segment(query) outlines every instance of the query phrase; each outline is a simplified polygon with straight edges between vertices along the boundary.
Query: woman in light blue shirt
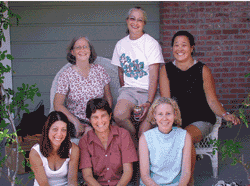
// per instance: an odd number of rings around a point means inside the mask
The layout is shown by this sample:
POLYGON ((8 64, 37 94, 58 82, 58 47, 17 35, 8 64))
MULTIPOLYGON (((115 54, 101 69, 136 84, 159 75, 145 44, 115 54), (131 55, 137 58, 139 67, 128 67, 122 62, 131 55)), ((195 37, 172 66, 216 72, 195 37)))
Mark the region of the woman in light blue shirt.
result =
POLYGON ((191 138, 189 134, 184 130, 180 128, 181 124, 181 117, 179 108, 176 102, 170 98, 162 97, 156 100, 150 109, 147 121, 158 126, 144 133, 141 137, 139 141, 139 154, 140 166, 141 178, 140 185, 153 186, 157 185, 186 186, 189 181, 191 173, 191 138))

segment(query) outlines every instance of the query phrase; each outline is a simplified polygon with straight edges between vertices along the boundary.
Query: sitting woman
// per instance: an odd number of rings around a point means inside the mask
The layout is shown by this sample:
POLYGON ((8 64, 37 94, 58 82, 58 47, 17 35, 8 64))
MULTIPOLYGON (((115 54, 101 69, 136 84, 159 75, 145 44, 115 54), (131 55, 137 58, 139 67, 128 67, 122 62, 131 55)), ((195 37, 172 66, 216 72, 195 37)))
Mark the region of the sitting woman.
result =
POLYGON ((240 121, 233 114, 227 113, 218 100, 216 95, 214 79, 209 68, 203 63, 193 59, 193 56, 195 43, 193 35, 186 31, 179 31, 173 36, 171 44, 175 61, 167 63, 161 68, 159 81, 160 85, 160 93, 162 97, 170 97, 176 100, 180 108, 182 116, 182 127, 191 135, 192 143, 192 156, 191 160, 192 168, 191 177, 189 185, 193 185, 194 181, 193 176, 196 158, 196 153, 194 144, 199 142, 211 132, 216 121, 216 115, 223 117, 226 121, 230 121, 237 125, 240 121))
POLYGON ((77 177, 79 157, 79 149, 77 145, 70 142, 70 137, 68 124, 69 122, 66 116, 62 112, 53 111, 49 115, 43 129, 42 134, 42 138, 39 144, 35 144, 32 148, 29 155, 31 167, 35 175, 34 186, 66 186, 68 185, 77 186, 77 177))
POLYGON ((79 38, 74 38, 68 48, 67 59, 72 65, 61 74, 58 80, 57 92, 56 92, 54 100, 54 106, 55 110, 63 112, 68 118, 70 122, 74 125, 71 130, 71 137, 78 137, 91 128, 89 125, 89 121, 85 114, 86 106, 88 100, 95 98, 100 98, 104 97, 108 102, 111 108, 112 106, 112 96, 110 90, 109 83, 111 79, 107 72, 102 66, 97 64, 93 64, 97 56, 93 46, 86 37, 77 37, 79 38), (63 104, 66 100, 66 105, 63 104))
POLYGON ((100 98, 90 100, 87 104, 86 113, 87 118, 89 118, 93 130, 88 131, 88 133, 81 138, 79 144, 81 154, 80 163, 80 167, 79 167, 82 171, 83 177, 87 184, 97 186, 104 185, 115 186, 113 185, 126 186, 132 178, 133 169, 132 163, 138 161, 138 160, 135 148, 129 132, 125 129, 114 126, 111 125, 112 111, 107 101, 100 98))
POLYGON ((190 178, 191 172, 191 138, 189 134, 184 130, 180 128, 181 124, 181 117, 179 108, 176 102, 170 98, 161 97, 153 103, 149 111, 148 118, 148 122, 149 122, 158 126, 145 132, 140 138, 139 143, 139 155, 141 178, 141 185, 152 186, 160 185, 185 186, 188 184, 190 178))

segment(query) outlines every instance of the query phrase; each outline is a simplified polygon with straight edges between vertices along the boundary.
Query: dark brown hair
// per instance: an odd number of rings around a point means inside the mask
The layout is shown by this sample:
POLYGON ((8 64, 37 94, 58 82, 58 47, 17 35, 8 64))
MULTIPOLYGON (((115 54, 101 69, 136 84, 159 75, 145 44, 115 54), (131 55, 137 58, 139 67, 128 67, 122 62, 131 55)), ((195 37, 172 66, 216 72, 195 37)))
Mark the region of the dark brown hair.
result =
POLYGON ((52 125, 57 121, 62 121, 66 123, 67 129, 67 134, 64 140, 61 144, 60 148, 59 148, 57 153, 60 157, 61 158, 69 158, 69 151, 72 145, 70 140, 69 123, 68 119, 66 116, 66 115, 59 111, 53 111, 48 115, 47 120, 43 128, 41 141, 40 142, 40 150, 44 157, 48 157, 51 152, 52 152, 53 148, 51 144, 51 142, 49 138, 49 131, 52 125))
MULTIPOLYGON (((86 111, 86 116, 89 120, 91 116, 91 115, 97 111, 95 110, 103 110, 108 111, 106 112, 110 115, 111 113, 111 121, 113 121, 112 113, 112 109, 111 109, 109 104, 105 99, 101 98, 94 98, 96 99, 92 99, 87 102, 86 111)), ((92 123, 91 126, 93 129, 92 123)))
POLYGON ((76 60, 75 56, 71 54, 71 49, 72 51, 76 42, 77 41, 82 38, 85 38, 88 42, 90 49, 91 55, 90 53, 89 61, 90 65, 92 63, 94 63, 95 59, 96 61, 97 55, 95 51, 94 47, 86 36, 80 36, 78 37, 74 37, 69 45, 67 49, 67 57, 66 57, 68 61, 69 62, 74 65, 76 64, 76 60))

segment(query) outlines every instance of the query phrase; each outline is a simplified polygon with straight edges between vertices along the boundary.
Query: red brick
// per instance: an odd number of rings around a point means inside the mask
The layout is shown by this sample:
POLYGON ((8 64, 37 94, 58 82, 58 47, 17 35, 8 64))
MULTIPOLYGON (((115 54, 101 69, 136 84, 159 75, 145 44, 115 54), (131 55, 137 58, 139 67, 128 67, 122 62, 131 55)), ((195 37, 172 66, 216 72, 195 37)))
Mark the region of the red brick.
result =
POLYGON ((168 13, 163 15, 164 19, 173 19, 181 17, 178 15, 180 14, 176 14, 168 13))
POLYGON ((231 93, 245 93, 245 89, 231 89, 231 93))
POLYGON ((221 77, 221 73, 217 73, 213 74, 213 76, 216 80, 216 78, 220 78, 221 77))
POLYGON ((164 14, 172 12, 171 11, 171 9, 169 8, 160 8, 160 14, 164 14))
POLYGON ((222 77, 227 77, 228 78, 233 77, 237 77, 237 73, 222 73, 222 77))
POLYGON ((245 71, 245 68, 231 68, 230 72, 231 70, 231 72, 236 71, 237 72, 241 72, 245 71))
POLYGON ((212 29, 213 27, 213 25, 211 24, 205 24, 203 25, 197 25, 199 29, 207 30, 208 29, 212 29))
POLYGON ((240 50, 239 55, 250 55, 250 51, 241 51, 240 50))
POLYGON ((223 7, 222 10, 222 12, 238 12, 238 8, 236 7, 223 7))
POLYGON ((213 52, 206 52, 206 56, 221 56, 222 55, 221 52, 217 52, 215 51, 213 52))
POLYGON ((245 12, 232 12, 231 15, 231 17, 238 17, 242 18, 243 17, 247 17, 247 13, 245 12))
POLYGON ((179 5, 183 7, 184 6, 188 7, 192 7, 196 6, 197 2, 187 1, 183 1, 179 2, 179 5))
POLYGON ((196 25, 180 25, 180 29, 183 30, 195 29, 196 27, 196 25))
POLYGON ((210 41, 212 40, 208 41, 205 43, 208 45, 220 45, 222 43, 219 41, 210 41))
POLYGON ((178 7, 180 8, 171 8, 171 12, 175 13, 179 13, 188 12, 188 10, 185 6, 185 8, 178 7))
POLYGON ((223 30, 223 34, 238 34, 239 30, 223 30))
POLYGON ((237 94, 231 94, 229 95, 222 95, 222 98, 225 99, 232 99, 237 98, 237 94))
POLYGON ((212 36, 199 36, 198 39, 201 40, 211 40, 212 38, 212 36))
POLYGON ((221 13, 217 13, 213 16, 216 17, 229 17, 229 14, 228 13, 224 13, 220 12, 221 13))
POLYGON ((215 6, 225 6, 231 4, 228 2, 215 2, 215 6))
POLYGON ((208 23, 220 23, 222 21, 219 19, 206 19, 205 22, 208 23))
POLYGON ((179 26, 177 25, 166 25, 161 27, 163 28, 161 29, 168 30, 179 30, 179 26))
POLYGON ((205 41, 201 41, 199 39, 196 43, 196 46, 200 46, 205 45, 205 41))
POLYGON ((234 4, 232 5, 237 6, 246 6, 247 4, 246 5, 247 2, 240 1, 236 1, 232 3, 234 4))
POLYGON ((232 60, 235 61, 246 61, 246 57, 245 56, 243 57, 233 57, 232 60))
POLYGON ((221 66, 220 63, 206 63, 207 66, 212 68, 213 67, 220 67, 221 66))
POLYGON ((195 51, 194 56, 205 56, 204 52, 196 52, 195 51))
POLYGON ((221 34, 221 30, 207 30, 206 33, 208 35, 216 35, 221 34))
POLYGON ((211 51, 212 49, 212 47, 204 46, 200 46, 196 45, 197 49, 197 50, 202 51, 211 51))
POLYGON ((238 44, 238 41, 223 41, 222 44, 225 45, 233 45, 238 44))
POLYGON ((250 29, 242 29, 241 28, 240 33, 245 34, 249 34, 250 33, 250 29))
POLYGON ((250 19, 248 18, 240 18, 238 22, 245 23, 249 23, 250 19))
POLYGON ((177 2, 163 2, 163 6, 166 7, 179 7, 179 3, 177 2))
POLYGON ((246 81, 245 80, 244 78, 236 78, 234 79, 230 79, 230 82, 242 83, 246 81))
POLYGON ((237 85, 240 87, 250 87, 250 83, 241 83, 237 85))
POLYGON ((216 57, 215 56, 214 61, 219 61, 224 62, 225 61, 229 61, 229 58, 227 57, 216 57))
POLYGON ((189 8, 189 11, 192 12, 196 12, 196 13, 200 12, 204 12, 205 10, 205 8, 189 8))
POLYGON ((229 71, 228 68, 218 68, 214 69, 214 72, 228 72, 229 71))
POLYGON ((241 7, 238 9, 242 12, 250 12, 250 7, 248 6, 246 7, 241 7))
POLYGON ((247 67, 250 66, 250 63, 248 62, 239 62, 239 66, 243 66, 247 67))
POLYGON ((234 35, 234 39, 246 39, 246 35, 234 35))
POLYGON ((223 88, 236 88, 237 87, 236 84, 231 84, 233 83, 227 84, 229 83, 224 83, 220 86, 223 88))
POLYGON ((233 45, 233 49, 236 50, 245 50, 246 48, 246 46, 237 45, 233 45))
POLYGON ((246 44, 250 45, 250 37, 249 40, 247 40, 239 41, 239 44, 246 44))
POLYGON ((222 24, 220 23, 216 24, 215 22, 214 27, 214 29, 230 29, 231 28, 231 24, 222 24))
POLYGON ((224 94, 225 94, 229 93, 229 89, 222 89, 217 92, 224 94))
POLYGON ((232 26, 231 24, 232 28, 247 28, 247 24, 232 24, 232 26))
POLYGON ((225 62, 227 63, 222 63, 222 66, 225 67, 236 67, 237 65, 237 63, 235 62, 225 62))
POLYGON ((221 10, 221 8, 219 7, 212 7, 210 8, 206 8, 205 12, 220 12, 221 10))
POLYGON ((166 25, 164 24, 168 25, 172 22, 169 20, 163 20, 163 24, 166 25))
POLYGON ((207 57, 199 57, 199 59, 197 60, 204 62, 211 62, 213 60, 211 58, 207 57))
POLYGON ((213 2, 200 2, 199 1, 198 6, 212 6, 213 4, 213 2))
MULTIPOLYGON (((203 23, 203 20, 201 19, 191 19, 187 21, 189 22, 187 23, 200 24, 198 23, 203 23)), ((196 26, 197 26, 197 25, 196 24, 196 26)))
POLYGON ((180 18, 186 18, 184 19, 192 18, 196 18, 197 17, 195 13, 186 13, 184 14, 180 14, 180 18))
POLYGON ((187 22, 187 20, 183 19, 173 19, 172 22, 174 24, 186 24, 187 22))

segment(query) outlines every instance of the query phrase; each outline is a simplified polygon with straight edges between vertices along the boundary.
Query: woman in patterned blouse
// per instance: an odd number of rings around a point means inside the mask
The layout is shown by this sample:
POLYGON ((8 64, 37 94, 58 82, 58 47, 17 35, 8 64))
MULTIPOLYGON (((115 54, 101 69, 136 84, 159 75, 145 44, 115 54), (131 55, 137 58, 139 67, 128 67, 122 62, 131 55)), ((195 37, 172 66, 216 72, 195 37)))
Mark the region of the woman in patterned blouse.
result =
POLYGON ((71 133, 71 136, 75 137, 79 137, 86 131, 90 130, 89 121, 85 113, 87 101, 94 98, 100 98, 104 97, 112 108, 112 96, 110 90, 109 83, 111 79, 105 69, 100 65, 93 63, 97 57, 93 46, 87 38, 88 37, 77 37, 79 38, 74 38, 68 48, 67 59, 72 65, 63 72, 58 79, 58 83, 57 90, 54 100, 54 106, 55 110, 63 112, 69 119, 70 122, 74 124, 76 132, 71 133))

